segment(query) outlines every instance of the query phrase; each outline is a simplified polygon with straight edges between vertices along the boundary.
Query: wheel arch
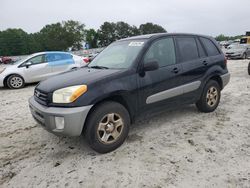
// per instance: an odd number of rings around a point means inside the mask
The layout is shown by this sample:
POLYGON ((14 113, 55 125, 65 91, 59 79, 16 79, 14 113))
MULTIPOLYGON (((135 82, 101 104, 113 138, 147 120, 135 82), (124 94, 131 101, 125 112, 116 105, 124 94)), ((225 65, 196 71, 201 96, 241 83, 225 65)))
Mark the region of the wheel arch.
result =
POLYGON ((7 82, 8 78, 13 75, 15 75, 20 76, 23 80, 25 85, 25 80, 23 76, 17 73, 11 73, 6 76, 5 77, 3 81, 4 86, 7 87, 8 87, 7 82))
POLYGON ((112 102, 116 102, 120 104, 125 107, 125 108, 128 112, 130 117, 130 123, 134 122, 135 116, 135 114, 132 108, 128 103, 128 102, 124 96, 117 94, 112 95, 107 97, 105 97, 97 101, 92 107, 88 113, 86 118, 84 124, 82 132, 82 135, 85 131, 87 126, 86 125, 87 122, 89 117, 94 110, 101 104, 105 102, 111 101, 112 102))

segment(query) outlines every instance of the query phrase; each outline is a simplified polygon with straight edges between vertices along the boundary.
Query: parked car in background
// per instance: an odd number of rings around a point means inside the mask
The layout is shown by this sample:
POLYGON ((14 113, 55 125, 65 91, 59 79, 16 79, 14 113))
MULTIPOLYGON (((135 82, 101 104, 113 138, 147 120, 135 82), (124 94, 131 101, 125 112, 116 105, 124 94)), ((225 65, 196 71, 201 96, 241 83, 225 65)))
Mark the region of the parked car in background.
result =
POLYGON ((250 57, 250 45, 238 44, 234 44, 229 46, 228 47, 225 51, 225 54, 227 58, 232 59, 245 59, 249 57, 250 57))
POLYGON ((87 66, 72 72, 63 73, 39 83, 36 87, 34 92, 34 96, 29 99, 29 104, 31 112, 34 118, 43 128, 57 135, 72 136, 77 136, 84 135, 89 145, 97 152, 104 153, 114 150, 122 144, 128 135, 130 123, 134 121, 138 116, 148 116, 169 108, 175 108, 182 105, 195 103, 198 109, 203 112, 211 112, 215 110, 220 102, 221 90, 228 84, 230 77, 227 68, 227 60, 214 39, 208 36, 185 34, 172 34, 158 34, 138 36, 125 39, 115 42, 106 48, 87 66))
POLYGON ((86 66, 86 64, 82 57, 74 55, 64 52, 39 52, 41 53, 36 53, 5 67, 0 70, 0 87, 6 86, 13 89, 18 89, 23 87, 27 83, 40 82, 38 81, 44 80, 49 77, 54 75, 74 69, 79 67, 86 66))
POLYGON ((250 46, 250 36, 244 36, 246 37, 242 37, 240 40, 240 44, 249 44, 250 46))
POLYGON ((13 61, 11 57, 3 56, 1 57, 0 58, 0 63, 7 64, 11 63, 13 61))

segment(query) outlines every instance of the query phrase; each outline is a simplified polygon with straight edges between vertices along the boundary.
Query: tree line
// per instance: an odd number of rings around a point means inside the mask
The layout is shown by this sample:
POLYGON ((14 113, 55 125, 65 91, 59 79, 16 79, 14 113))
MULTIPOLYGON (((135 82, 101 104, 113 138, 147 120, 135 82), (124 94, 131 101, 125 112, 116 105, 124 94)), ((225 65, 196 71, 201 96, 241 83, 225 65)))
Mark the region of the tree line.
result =
POLYGON ((218 41, 226 41, 240 39, 245 35, 230 36, 226 36, 222 34, 221 34, 216 37, 214 38, 218 41))
POLYGON ((167 32, 162 26, 156 24, 150 23, 141 24, 139 27, 137 27, 121 21, 116 23, 112 22, 104 22, 98 30, 92 29, 86 29, 85 25, 77 21, 70 20, 46 25, 39 32, 33 33, 28 33, 21 29, 7 29, 3 31, 0 31, 0 56, 19 55, 29 54, 41 51, 52 51, 56 50, 61 51, 66 51, 70 49, 74 50, 78 50, 82 48, 83 41, 87 43, 90 48, 104 47, 117 40, 123 38, 144 34, 158 33, 167 32))

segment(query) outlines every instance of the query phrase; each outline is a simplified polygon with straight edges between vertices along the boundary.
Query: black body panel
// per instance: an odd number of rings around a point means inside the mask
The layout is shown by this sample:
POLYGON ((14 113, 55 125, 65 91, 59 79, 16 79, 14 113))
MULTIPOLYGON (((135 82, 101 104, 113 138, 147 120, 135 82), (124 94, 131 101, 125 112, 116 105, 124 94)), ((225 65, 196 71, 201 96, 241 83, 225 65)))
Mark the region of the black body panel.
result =
POLYGON ((36 98, 39 103, 47 106, 76 107, 90 105, 94 105, 104 100, 116 100, 121 101, 129 111, 131 116, 134 117, 142 113, 173 107, 188 103, 194 103, 199 99, 204 86, 210 78, 222 75, 228 72, 225 62, 225 58, 215 41, 211 38, 206 36, 189 34, 154 34, 144 36, 134 37, 121 40, 127 40, 146 39, 145 45, 130 68, 126 69, 97 69, 85 67, 55 76, 38 84, 36 88, 39 91, 48 96, 47 103, 36 98), (143 58, 148 49, 155 41, 167 37, 172 37, 175 42, 176 64, 162 67, 156 70, 145 72, 143 70, 143 58), (206 50, 202 42, 201 45, 205 53, 205 57, 203 57, 199 48, 199 58, 189 61, 181 61, 179 48, 176 44, 176 37, 185 36, 193 37, 198 42, 200 42, 199 36, 212 41, 218 50, 219 54, 215 56, 208 56, 206 50), (78 98, 75 102, 68 104, 52 104, 52 95, 55 90, 67 87, 82 84, 87 85, 88 91, 78 98), (148 104, 146 102, 149 97, 158 93, 177 88, 197 81, 200 82, 199 88, 194 91, 168 98, 168 97, 156 102, 148 104))

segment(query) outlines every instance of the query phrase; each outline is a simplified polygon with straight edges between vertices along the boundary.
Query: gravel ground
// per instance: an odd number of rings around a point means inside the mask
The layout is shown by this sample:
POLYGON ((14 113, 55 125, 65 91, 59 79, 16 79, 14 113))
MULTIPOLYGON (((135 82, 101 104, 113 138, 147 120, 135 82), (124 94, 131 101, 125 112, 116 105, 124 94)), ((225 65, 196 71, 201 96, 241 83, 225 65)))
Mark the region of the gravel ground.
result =
POLYGON ((223 91, 220 105, 215 112, 207 114, 199 113, 193 105, 187 106, 181 109, 162 113, 151 119, 140 120, 131 127, 129 137, 123 145, 115 151, 104 155, 97 154, 88 147, 82 138, 75 138, 57 137, 44 130, 33 121, 28 108, 27 99, 33 94, 34 84, 19 90, 0 89, 0 187, 124 187, 223 187, 250 187, 250 77, 247 73, 247 67, 248 61, 238 60, 230 60, 228 65, 231 76, 231 82, 223 91))

